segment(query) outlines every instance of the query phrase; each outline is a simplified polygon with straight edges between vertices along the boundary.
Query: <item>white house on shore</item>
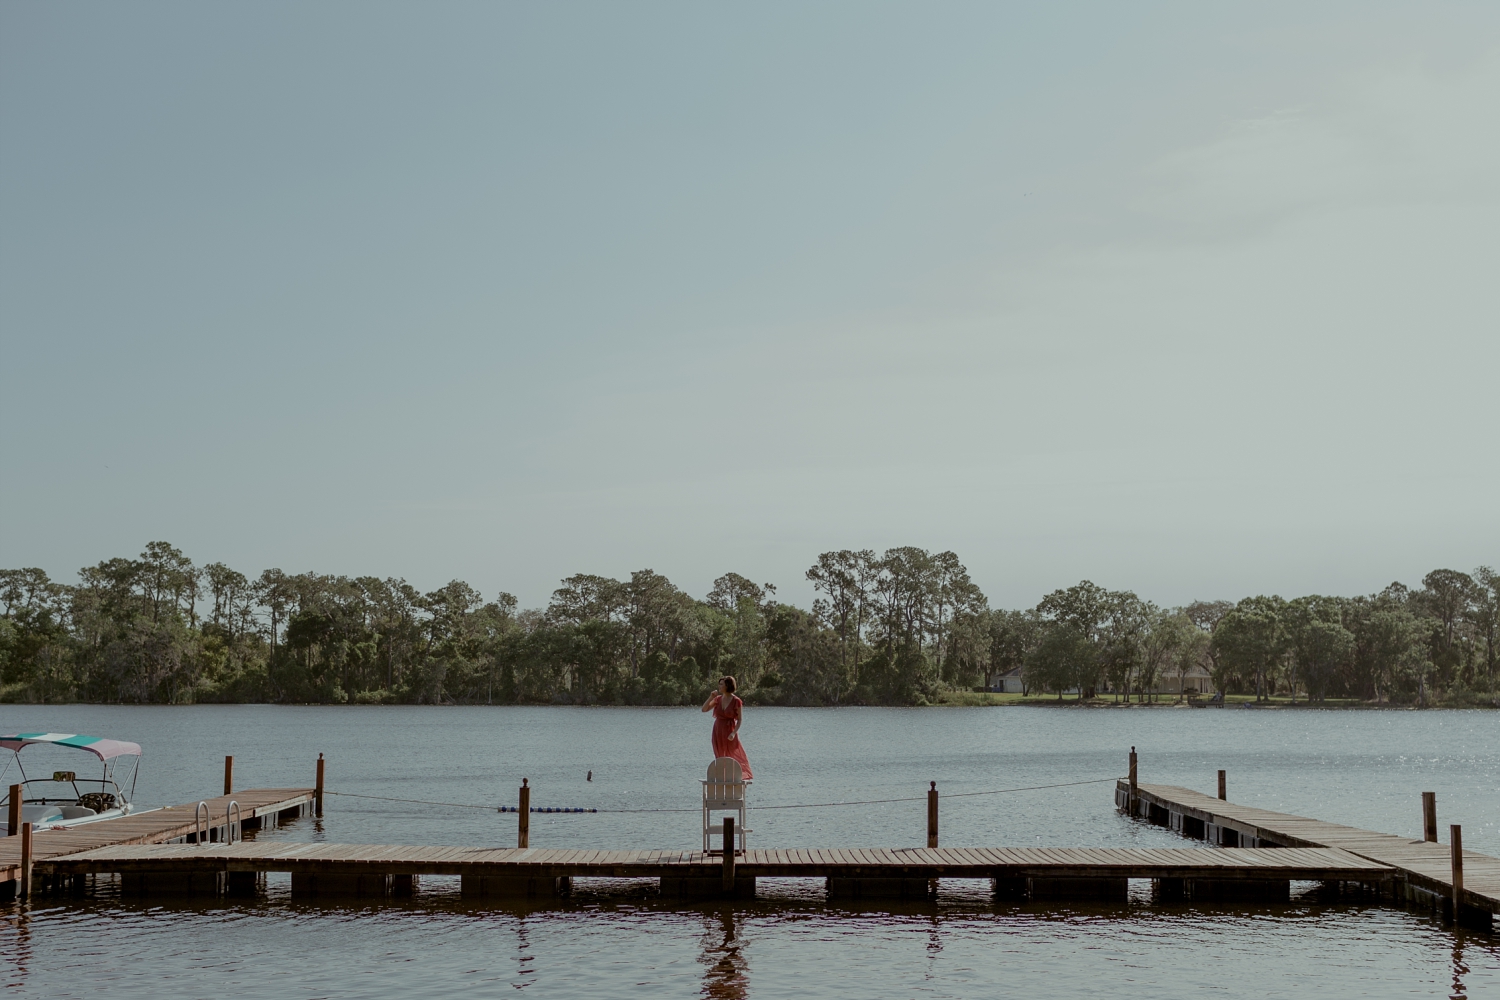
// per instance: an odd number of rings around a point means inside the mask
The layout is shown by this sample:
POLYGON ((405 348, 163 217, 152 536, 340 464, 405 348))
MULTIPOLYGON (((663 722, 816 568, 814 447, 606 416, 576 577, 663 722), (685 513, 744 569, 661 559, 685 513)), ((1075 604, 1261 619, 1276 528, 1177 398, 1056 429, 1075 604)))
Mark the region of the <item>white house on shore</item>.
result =
MULTIPOLYGON (((1173 672, 1159 676, 1150 693, 1161 695, 1206 695, 1214 692, 1211 675, 1202 665, 1195 665, 1183 675, 1173 672)), ((1005 673, 991 673, 986 675, 986 690, 999 693, 1023 693, 1027 690, 1022 677, 1022 667, 1017 667, 1005 673)), ((1099 689, 1099 694, 1114 694, 1113 689, 1105 682, 1099 689)), ((1062 693, 1067 694, 1077 694, 1076 689, 1062 693)))

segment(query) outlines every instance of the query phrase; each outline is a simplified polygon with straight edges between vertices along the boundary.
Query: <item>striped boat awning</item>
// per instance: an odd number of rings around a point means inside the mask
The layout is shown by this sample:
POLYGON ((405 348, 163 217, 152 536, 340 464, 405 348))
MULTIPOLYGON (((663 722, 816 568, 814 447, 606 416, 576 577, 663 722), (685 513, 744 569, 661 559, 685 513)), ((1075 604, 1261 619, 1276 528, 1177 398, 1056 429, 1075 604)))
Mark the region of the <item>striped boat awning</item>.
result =
POLYGON ((0 736, 0 748, 17 752, 26 746, 34 744, 47 744, 72 747, 90 752, 103 762, 124 755, 141 756, 141 746, 135 743, 79 734, 51 733, 22 733, 0 736))

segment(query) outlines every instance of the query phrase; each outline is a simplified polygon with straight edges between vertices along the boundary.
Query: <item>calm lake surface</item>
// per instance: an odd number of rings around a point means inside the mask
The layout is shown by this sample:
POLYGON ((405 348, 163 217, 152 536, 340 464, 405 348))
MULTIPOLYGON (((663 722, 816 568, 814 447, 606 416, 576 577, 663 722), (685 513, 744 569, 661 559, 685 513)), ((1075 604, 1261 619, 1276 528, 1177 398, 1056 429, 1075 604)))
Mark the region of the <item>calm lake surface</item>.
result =
MULTIPOLYGON (((527 995, 551 997, 1195 997, 1205 995, 1276 997, 1500 996, 1500 947, 1490 937, 1449 930, 1420 912, 1303 900, 1272 908, 1151 904, 1145 882, 1119 907, 993 904, 981 883, 946 882, 935 904, 827 904, 819 883, 762 882, 762 899, 731 904, 664 904, 646 882, 577 881, 572 898, 535 907, 461 901, 456 880, 424 879, 417 899, 377 905, 292 902, 287 876, 270 876, 267 897, 257 901, 129 901, 109 892, 78 900, 39 899, 23 919, 12 903, 0 928, 0 972, 8 989, 21 996, 421 997, 527 995)), ((1123 774, 1130 745, 1140 750, 1140 779, 1214 791, 1216 769, 1227 768, 1231 800, 1417 838, 1421 790, 1437 791, 1440 824, 1463 823, 1467 847, 1500 855, 1500 713, 994 708, 986 709, 748 709, 743 735, 757 777, 751 792, 751 846, 918 846, 925 843, 925 802, 775 810, 756 807, 917 797, 938 781, 944 845, 1187 846, 1173 834, 1117 815, 1109 782, 961 797, 956 794, 1105 779, 1123 774)), ((516 816, 493 811, 528 777, 535 806, 687 811, 533 816, 531 846, 688 849, 699 845, 698 782, 709 759, 710 718, 693 709, 202 706, 186 707, 0 706, 0 730, 84 732, 138 741, 146 749, 135 801, 145 807, 194 801, 222 788, 223 755, 234 753, 237 787, 311 785, 317 753, 326 754, 330 791, 479 806, 462 808, 329 795, 323 820, 303 819, 261 837, 336 842, 514 846, 516 816)), ((85 770, 75 752, 28 748, 28 771, 85 770)))

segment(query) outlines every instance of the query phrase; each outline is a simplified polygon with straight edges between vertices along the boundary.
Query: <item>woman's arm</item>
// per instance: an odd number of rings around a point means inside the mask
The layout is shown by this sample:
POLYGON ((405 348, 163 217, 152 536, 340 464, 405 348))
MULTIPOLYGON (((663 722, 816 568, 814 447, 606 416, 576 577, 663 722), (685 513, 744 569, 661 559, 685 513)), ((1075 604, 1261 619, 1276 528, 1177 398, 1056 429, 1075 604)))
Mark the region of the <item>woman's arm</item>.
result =
POLYGON ((704 704, 701 709, 702 712, 708 712, 712 710, 715 701, 718 697, 718 692, 715 691, 704 704))

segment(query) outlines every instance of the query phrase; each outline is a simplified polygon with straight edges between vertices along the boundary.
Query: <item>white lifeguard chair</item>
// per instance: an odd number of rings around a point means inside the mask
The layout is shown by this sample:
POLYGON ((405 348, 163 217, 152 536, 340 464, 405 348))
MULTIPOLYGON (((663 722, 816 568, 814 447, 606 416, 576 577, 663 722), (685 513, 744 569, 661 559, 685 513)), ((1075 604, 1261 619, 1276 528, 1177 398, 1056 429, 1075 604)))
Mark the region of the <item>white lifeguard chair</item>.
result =
MULTIPOLYGON (((724 850, 734 849, 736 854, 745 853, 748 829, 746 823, 746 798, 747 786, 741 765, 734 758, 723 757, 715 759, 709 766, 706 780, 702 781, 703 849, 704 853, 710 853, 710 836, 714 831, 713 812, 736 812, 738 816, 736 821, 737 849, 725 844, 724 850)), ((723 832, 720 825, 717 832, 723 832)))

